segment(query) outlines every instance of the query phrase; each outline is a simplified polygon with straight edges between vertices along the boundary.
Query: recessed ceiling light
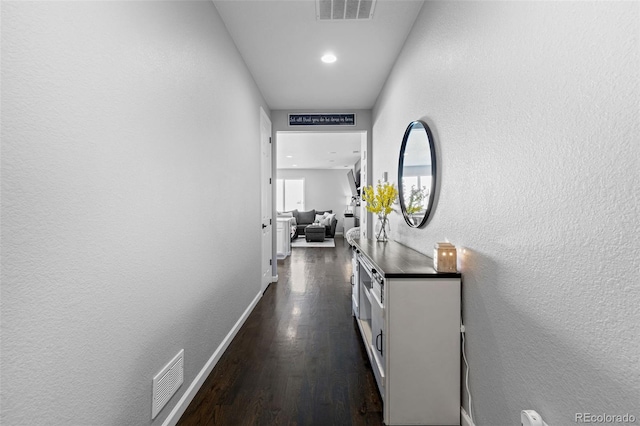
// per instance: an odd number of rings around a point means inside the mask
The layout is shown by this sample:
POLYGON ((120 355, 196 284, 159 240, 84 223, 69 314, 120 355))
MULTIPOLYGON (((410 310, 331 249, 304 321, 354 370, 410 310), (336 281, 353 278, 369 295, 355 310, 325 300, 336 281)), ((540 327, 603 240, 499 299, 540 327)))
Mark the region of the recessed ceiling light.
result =
POLYGON ((295 164, 293 164, 292 167, 299 167, 295 164))
POLYGON ((327 53, 321 57, 322 62, 329 64, 332 63, 336 62, 337 58, 334 54, 330 53, 327 53))
POLYGON ((338 152, 332 151, 328 153, 332 154, 336 154, 338 152))
POLYGON ((293 156, 291 155, 287 155, 286 158, 293 158, 293 156))

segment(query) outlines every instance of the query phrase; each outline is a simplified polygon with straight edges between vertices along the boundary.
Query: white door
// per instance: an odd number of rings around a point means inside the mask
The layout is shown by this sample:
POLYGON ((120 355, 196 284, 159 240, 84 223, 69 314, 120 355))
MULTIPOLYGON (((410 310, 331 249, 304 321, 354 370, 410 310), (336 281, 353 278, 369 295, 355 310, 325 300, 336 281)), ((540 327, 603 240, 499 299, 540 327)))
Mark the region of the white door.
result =
POLYGON ((271 155, 271 121, 261 107, 260 110, 260 128, 261 150, 261 220, 262 242, 261 269, 262 273, 261 282, 261 291, 264 292, 270 283, 272 275, 272 214, 272 189, 271 176, 272 172, 271 155))

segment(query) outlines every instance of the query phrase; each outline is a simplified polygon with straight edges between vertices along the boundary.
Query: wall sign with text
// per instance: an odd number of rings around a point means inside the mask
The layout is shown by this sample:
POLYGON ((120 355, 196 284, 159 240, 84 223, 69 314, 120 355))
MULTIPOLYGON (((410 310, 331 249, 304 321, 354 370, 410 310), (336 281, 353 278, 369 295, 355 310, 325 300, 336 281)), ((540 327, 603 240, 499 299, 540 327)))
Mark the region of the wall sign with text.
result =
POLYGON ((355 126, 356 122, 356 117, 355 113, 339 114, 330 114, 314 113, 312 114, 289 114, 289 126, 310 126, 320 125, 355 126))

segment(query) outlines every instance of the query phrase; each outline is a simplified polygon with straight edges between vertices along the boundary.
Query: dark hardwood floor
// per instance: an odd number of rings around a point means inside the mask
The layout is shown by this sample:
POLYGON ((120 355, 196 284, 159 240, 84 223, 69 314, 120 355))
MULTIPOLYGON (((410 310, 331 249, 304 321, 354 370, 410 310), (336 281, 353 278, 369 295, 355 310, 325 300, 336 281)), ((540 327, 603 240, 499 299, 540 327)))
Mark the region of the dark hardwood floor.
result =
POLYGON ((350 249, 344 238, 336 237, 336 248, 294 248, 291 256, 278 263, 279 282, 271 284, 178 423, 183 426, 192 425, 382 425, 382 404, 357 327, 351 313, 351 274, 350 249))

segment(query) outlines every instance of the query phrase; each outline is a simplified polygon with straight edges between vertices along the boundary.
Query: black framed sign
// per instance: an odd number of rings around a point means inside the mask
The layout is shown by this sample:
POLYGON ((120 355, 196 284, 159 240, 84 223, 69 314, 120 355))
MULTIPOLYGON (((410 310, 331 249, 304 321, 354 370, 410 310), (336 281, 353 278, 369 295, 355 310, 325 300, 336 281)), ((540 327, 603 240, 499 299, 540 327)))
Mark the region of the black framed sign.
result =
POLYGON ((321 125, 344 126, 356 126, 356 113, 319 113, 299 114, 295 114, 289 114, 289 126, 314 126, 321 125))

